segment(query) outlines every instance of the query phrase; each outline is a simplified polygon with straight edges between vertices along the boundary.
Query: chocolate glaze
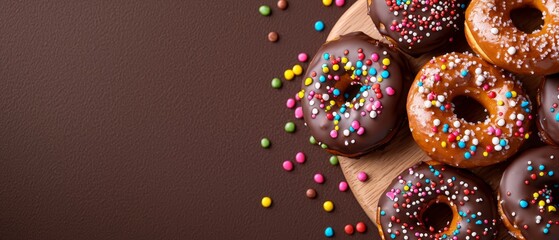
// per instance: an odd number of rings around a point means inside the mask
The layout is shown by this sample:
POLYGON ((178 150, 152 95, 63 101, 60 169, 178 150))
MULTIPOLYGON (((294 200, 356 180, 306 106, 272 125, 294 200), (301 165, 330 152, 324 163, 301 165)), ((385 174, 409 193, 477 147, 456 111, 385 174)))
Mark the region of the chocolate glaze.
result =
POLYGON ((396 133, 404 118, 406 88, 404 83, 408 76, 407 66, 397 51, 392 47, 373 39, 361 32, 346 34, 335 40, 328 42, 323 45, 310 63, 299 94, 303 96, 301 100, 305 121, 313 136, 320 142, 328 146, 328 151, 335 154, 355 157, 364 154, 389 141, 396 133), (360 60, 367 68, 366 78, 355 68, 360 60), (354 94, 346 99, 343 94, 354 94), (324 67, 328 69, 328 73, 324 73, 324 67), (363 54, 360 58, 359 48, 363 54), (352 67, 345 68, 349 63, 352 67), (336 71, 334 66, 340 66, 336 71), (350 62, 344 64, 345 59, 350 62))
POLYGON ((466 171, 443 165, 430 165, 426 163, 421 163, 410 168, 399 175, 389 186, 379 200, 377 220, 380 234, 383 239, 454 239, 467 239, 467 237, 474 239, 494 239, 497 233, 496 225, 498 221, 497 207, 491 190, 487 184, 474 175, 466 171), (448 205, 454 214, 444 229, 429 229, 424 221, 424 214, 432 205, 441 203, 448 205))
POLYGON ((411 55, 416 56, 429 52, 453 41, 457 34, 462 34, 464 16, 464 12, 469 1, 464 0, 432 1, 428 4, 422 3, 424 1, 410 1, 412 4, 405 4, 406 1, 393 0, 368 0, 368 13, 379 31, 382 34, 389 40, 395 44, 403 51, 411 55), (403 2, 399 5, 398 6, 398 2, 403 2), (414 17, 409 18, 410 15, 414 17))
POLYGON ((538 90, 538 119, 537 123, 540 137, 547 143, 553 145, 559 145, 559 76, 556 75, 552 77, 548 77, 543 81, 541 86, 538 90))
POLYGON ((445 55, 434 58, 421 69, 410 89, 408 97, 407 110, 410 128, 415 141, 425 152, 435 160, 454 166, 465 168, 491 165, 505 160, 518 151, 519 147, 530 137, 530 126, 532 117, 530 100, 524 91, 520 82, 515 80, 514 76, 503 71, 487 63, 471 54, 450 53, 445 55), (487 111, 488 116, 485 120, 477 122, 469 122, 457 116, 452 102, 454 98, 460 96, 466 96, 479 102, 487 111))
POLYGON ((559 228, 558 199, 554 199, 559 191, 559 147, 546 146, 530 150, 525 152, 515 159, 507 168, 504 173, 500 183, 499 194, 499 205, 501 213, 506 217, 505 224, 518 238, 533 239, 556 239, 559 234, 559 228), (550 203, 545 203, 546 197, 550 197, 550 203), (539 205, 541 200, 543 200, 543 208, 539 205), (550 220, 550 225, 546 226, 550 220), (547 230, 547 234, 543 232, 547 230))

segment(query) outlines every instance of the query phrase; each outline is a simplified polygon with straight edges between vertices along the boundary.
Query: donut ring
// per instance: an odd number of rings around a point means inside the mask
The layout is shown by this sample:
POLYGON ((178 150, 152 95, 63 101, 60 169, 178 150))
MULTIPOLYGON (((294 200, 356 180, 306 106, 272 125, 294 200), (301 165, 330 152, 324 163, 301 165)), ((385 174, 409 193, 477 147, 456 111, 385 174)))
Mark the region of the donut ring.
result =
POLYGON ((466 11, 465 33, 469 44, 475 52, 487 61, 512 72, 523 74, 530 74, 547 75, 559 72, 559 0, 473 0, 466 11), (544 17, 544 24, 541 29, 532 33, 526 33, 517 29, 510 18, 510 10, 530 6, 540 10, 544 17))
POLYGON ((539 131, 539 135, 542 140, 548 144, 559 146, 559 76, 552 76, 550 77, 546 77, 538 90, 538 119, 537 124, 539 131))
POLYGON ((470 54, 451 53, 431 59, 419 72, 409 91, 407 106, 409 123, 413 137, 419 146, 433 159, 454 166, 465 168, 490 165, 504 160, 516 152, 519 147, 530 136, 531 110, 531 103, 521 87, 520 82, 514 80, 514 77, 470 54), (483 122, 472 123, 457 117, 452 100, 458 96, 466 96, 477 101, 487 110, 488 116, 483 122))
POLYGON ((393 48, 369 37, 360 31, 342 36, 335 40, 325 43, 319 50, 309 65, 299 96, 301 101, 305 121, 311 133, 320 144, 327 147, 327 151, 333 154, 354 157, 362 155, 387 142, 393 137, 403 122, 406 91, 404 87, 408 67, 402 61, 401 55, 393 48))
POLYGON ((498 217, 496 204, 491 190, 488 185, 471 173, 443 165, 430 165, 425 162, 410 168, 402 173, 394 180, 379 200, 377 219, 380 234, 382 239, 494 239, 497 233, 496 225, 498 217), (444 204, 451 208, 452 216, 445 228, 437 229, 430 227, 429 221, 424 217, 428 210, 436 204, 444 204))
POLYGON ((536 149, 532 149, 522 154, 509 165, 503 174, 498 192, 499 211, 505 225, 514 236, 519 239, 556 239, 559 234, 559 209, 557 195, 559 188, 559 147, 545 146, 536 149))

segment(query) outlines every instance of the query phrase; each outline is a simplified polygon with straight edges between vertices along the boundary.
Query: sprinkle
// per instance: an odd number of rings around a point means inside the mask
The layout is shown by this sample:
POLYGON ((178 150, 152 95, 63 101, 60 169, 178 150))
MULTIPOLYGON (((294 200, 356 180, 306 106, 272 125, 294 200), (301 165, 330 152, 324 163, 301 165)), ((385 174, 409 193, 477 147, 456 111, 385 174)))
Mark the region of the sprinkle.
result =
POLYGON ((332 201, 325 201, 323 204, 323 209, 327 212, 332 212, 334 209, 334 205, 332 201))
POLYGON ((315 138, 313 137, 315 136, 310 136, 309 139, 309 143, 313 145, 317 144, 317 142, 315 138))
POLYGON ((261 144, 262 148, 265 148, 266 149, 270 147, 271 143, 269 139, 267 138, 262 138, 261 140, 261 144))
POLYGON ((271 42, 277 42, 279 40, 279 36, 277 32, 271 31, 273 32, 269 32, 267 36, 268 41, 271 42))
POLYGON ((289 133, 291 133, 295 132, 296 128, 296 125, 292 122, 287 122, 284 127, 284 130, 289 133))
POLYGON ((285 0, 280 0, 277 2, 277 6, 280 10, 284 10, 287 9, 288 5, 288 2, 285 0))
POLYGON ((345 181, 341 181, 338 186, 339 187, 339 191, 344 192, 346 192, 348 189, 348 183, 345 181))
POLYGON ((259 13, 263 16, 269 16, 271 13, 271 8, 267 5, 261 5, 259 8, 259 13))
POLYGON ((519 204, 521 208, 527 208, 528 206, 528 202, 524 200, 520 200, 519 204))
POLYGON ((507 51, 509 55, 513 55, 517 52, 516 48, 512 47, 509 47, 507 50, 507 51))
POLYGON ((334 155, 332 155, 329 159, 330 164, 334 166, 338 165, 339 163, 338 157, 334 155))
POLYGON ((391 62, 389 58, 384 58, 382 61, 383 65, 388 66, 389 66, 391 62))
POLYGON ((359 222, 356 224, 356 228, 357 232, 362 233, 366 232, 367 228, 367 227, 364 222, 359 222))
POLYGON ((288 171, 292 171, 294 167, 293 163, 289 160, 287 160, 283 162, 282 166, 284 170, 290 172, 288 171))
POLYGON ((275 89, 280 89, 282 87, 282 83, 280 79, 278 78, 273 78, 271 82, 271 86, 275 89))
POLYGON ((332 2, 332 0, 322 0, 323 5, 326 7, 327 7, 331 6, 332 2))
POLYGON ((269 208, 270 207, 272 203, 272 199, 271 198, 266 196, 267 197, 263 197, 261 201, 261 205, 265 208, 269 208))
POLYGON ((284 74, 284 78, 289 81, 293 79, 295 76, 295 74, 292 69, 288 69, 286 70, 285 70, 284 74))
POLYGON ((499 32, 498 28, 491 28, 491 30, 490 30, 492 34, 497 35, 499 32))
POLYGON ((345 226, 344 229, 345 233, 348 235, 352 235, 354 232, 354 227, 350 224, 349 224, 345 226))
POLYGON ((320 21, 316 21, 318 22, 315 22, 314 27, 317 32, 319 32, 323 31, 325 27, 324 22, 320 21))
POLYGON ((298 152, 295 157, 295 160, 296 162, 301 164, 305 162, 306 161, 306 157, 304 153, 302 152, 298 152))
POLYGON ((387 87, 385 90, 386 92, 389 96, 393 96, 395 94, 395 90, 391 87, 387 87))
POLYGON ((333 231, 332 227, 327 227, 324 232, 324 233, 327 238, 330 238, 334 236, 334 229, 333 231))
POLYGON ((295 110, 295 118, 299 119, 303 118, 303 114, 302 107, 297 107, 295 110))
POLYGON ((317 194, 316 190, 315 190, 311 188, 306 190, 306 194, 307 198, 312 199, 316 198, 317 194))
POLYGON ((345 4, 345 0, 335 0, 335 2, 336 6, 341 7, 343 7, 345 4))
POLYGON ((301 75, 303 72, 303 67, 302 69, 301 65, 297 64, 295 65, 294 65, 292 69, 293 73, 297 76, 301 75))
POLYGON ((305 53, 299 53, 298 56, 298 58, 297 58, 299 62, 306 62, 308 59, 308 55, 305 53))
POLYGON ((324 183, 325 180, 323 175, 319 173, 318 173, 316 174, 315 174, 313 178, 316 183, 320 184, 324 183))
POLYGON ((362 171, 357 174, 357 179, 362 182, 363 182, 367 181, 368 177, 367 173, 366 173, 362 171))
POLYGON ((294 108, 296 103, 296 102, 293 98, 289 98, 286 102, 286 107, 290 109, 294 108))

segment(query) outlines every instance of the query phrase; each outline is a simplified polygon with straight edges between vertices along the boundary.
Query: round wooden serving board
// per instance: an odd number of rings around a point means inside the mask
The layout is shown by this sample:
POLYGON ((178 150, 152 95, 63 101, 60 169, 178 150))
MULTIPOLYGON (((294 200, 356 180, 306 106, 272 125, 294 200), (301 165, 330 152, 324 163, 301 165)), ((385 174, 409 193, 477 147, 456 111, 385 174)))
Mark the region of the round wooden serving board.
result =
MULTIPOLYGON (((356 199, 372 221, 376 222, 378 200, 391 182, 395 178, 402 172, 418 162, 430 159, 415 143, 406 124, 389 144, 383 149, 375 151, 358 159, 339 157, 342 170, 356 199), (360 183, 356 176, 359 171, 365 171, 369 176, 369 180, 360 183)), ((348 9, 331 30, 327 40, 333 40, 340 35, 360 30, 374 38, 389 43, 380 34, 367 14, 367 0, 359 0, 348 9)), ((507 165, 507 162, 491 166, 470 170, 482 178, 496 190, 503 172, 507 165)), ((524 87, 530 95, 535 104, 535 96, 541 78, 532 76, 518 76, 524 83, 524 87)), ((445 52, 437 52, 418 58, 407 57, 416 72, 430 59, 434 56, 443 54, 445 52)), ((463 37, 455 42, 455 46, 444 48, 448 51, 466 51, 470 49, 463 37)), ((499 235, 497 239, 513 239, 502 224, 499 228, 499 235)), ((522 148, 541 144, 534 133, 530 142, 522 148)))

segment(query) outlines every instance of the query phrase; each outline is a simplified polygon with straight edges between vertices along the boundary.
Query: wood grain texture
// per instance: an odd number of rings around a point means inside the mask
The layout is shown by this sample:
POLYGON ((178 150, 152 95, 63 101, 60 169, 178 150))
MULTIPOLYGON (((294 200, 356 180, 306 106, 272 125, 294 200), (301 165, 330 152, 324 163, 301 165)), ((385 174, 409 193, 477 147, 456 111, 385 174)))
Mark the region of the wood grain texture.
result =
MULTIPOLYGON (((377 205, 379 198, 394 178, 403 171, 418 162, 430 159, 417 145, 411 136, 407 123, 393 140, 382 149, 373 152, 358 159, 339 157, 342 170, 352 190, 355 197, 372 221, 376 223, 377 205), (361 183, 357 178, 357 173, 363 171, 369 175, 369 180, 361 183)), ((340 35, 356 31, 361 31, 376 39, 389 43, 380 34, 367 14, 366 0, 358 0, 338 21, 328 36, 328 40, 334 39, 340 35)), ((508 164, 506 162, 491 166, 470 170, 488 182, 495 191, 497 189, 502 173, 508 164)), ((534 104, 536 92, 542 78, 531 76, 517 76, 524 82, 524 86, 534 104)), ((414 72, 418 71, 424 63, 433 57, 445 52, 436 52, 416 59, 406 55, 414 72)), ((455 46, 447 47, 442 51, 471 51, 464 38, 457 40, 455 46)), ((505 227, 501 224, 498 239, 512 239, 505 227)), ((524 145, 523 149, 540 144, 538 137, 534 134, 530 142, 524 145)))

